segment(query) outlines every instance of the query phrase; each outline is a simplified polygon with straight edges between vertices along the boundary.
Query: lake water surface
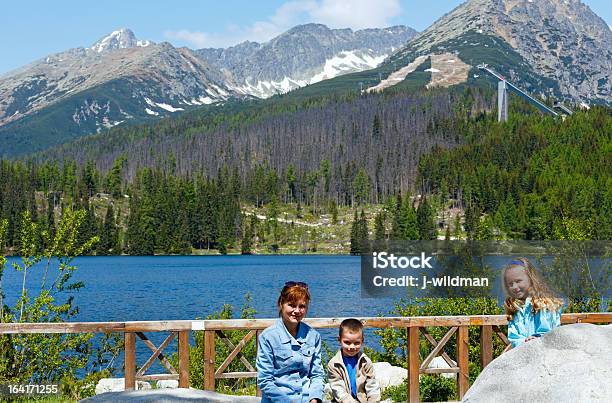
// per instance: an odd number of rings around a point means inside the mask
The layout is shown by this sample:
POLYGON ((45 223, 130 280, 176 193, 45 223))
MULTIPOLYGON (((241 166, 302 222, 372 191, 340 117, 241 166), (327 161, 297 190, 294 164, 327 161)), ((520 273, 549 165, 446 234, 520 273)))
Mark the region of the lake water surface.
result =
MULTIPOLYGON (((290 255, 282 256, 267 256, 141 256, 79 257, 73 262, 78 268, 73 279, 84 282, 85 287, 75 294, 75 301, 81 310, 75 321, 123 321, 189 319, 202 318, 219 310, 226 303, 234 305, 238 309, 243 303, 245 293, 251 293, 257 318, 277 317, 275 304, 280 290, 287 280, 303 281, 308 283, 312 298, 308 317, 373 316, 387 312, 392 305, 393 299, 361 299, 360 294, 360 258, 355 256, 290 255)), ((21 288, 22 275, 9 266, 12 261, 20 262, 18 258, 10 258, 5 271, 3 281, 7 304, 14 305, 21 288)), ((37 266, 29 272, 27 280, 28 289, 39 290, 43 267, 37 266)))
MULTIPOLYGON (((70 321, 130 321, 153 320, 187 320, 202 318, 219 311, 225 303, 235 306, 235 314, 239 316, 245 293, 250 293, 257 318, 277 318, 276 300, 283 285, 288 280, 303 281, 309 284, 312 300, 307 317, 375 316, 389 311, 393 305, 393 299, 365 299, 360 297, 360 258, 355 256, 289 255, 283 256, 254 256, 139 256, 79 257, 73 262, 78 268, 72 279, 84 282, 85 287, 75 294, 75 303, 80 309, 78 316, 70 321)), ((6 303, 13 307, 21 290, 22 274, 11 267, 10 262, 20 262, 20 258, 9 258, 2 281, 6 303)), ((39 265, 29 271, 27 279, 28 289, 37 294, 40 289, 43 267, 39 265)), ((137 343, 138 362, 141 366, 151 353, 142 343, 137 343)), ((323 338, 335 349, 337 330, 321 330, 323 338)), ((151 339, 158 345, 167 334, 148 333, 151 339)), ((166 372, 157 363, 148 373, 166 372)), ((120 370, 123 358, 119 355, 117 363, 120 370)), ((372 343, 371 330, 366 336, 372 343)))

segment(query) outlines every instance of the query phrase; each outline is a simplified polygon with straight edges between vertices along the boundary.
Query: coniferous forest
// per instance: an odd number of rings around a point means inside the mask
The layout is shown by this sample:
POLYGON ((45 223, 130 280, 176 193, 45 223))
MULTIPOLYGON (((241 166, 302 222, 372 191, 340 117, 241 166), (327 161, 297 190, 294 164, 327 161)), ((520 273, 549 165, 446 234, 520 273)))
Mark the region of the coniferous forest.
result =
POLYGON ((24 160, 0 162, 0 219, 8 219, 8 248, 18 248, 18 234, 22 213, 28 210, 36 222, 52 234, 65 206, 85 209, 86 215, 82 239, 99 234, 100 240, 90 254, 289 253, 313 252, 360 253, 366 239, 433 239, 437 238, 514 239, 611 239, 612 185, 610 170, 612 119, 609 108, 595 107, 562 120, 544 117, 518 101, 513 104, 509 123, 495 122, 494 95, 490 90, 467 88, 418 92, 392 92, 383 95, 339 96, 301 100, 279 98, 274 101, 241 109, 229 108, 193 113, 153 125, 122 128, 85 138, 24 160))

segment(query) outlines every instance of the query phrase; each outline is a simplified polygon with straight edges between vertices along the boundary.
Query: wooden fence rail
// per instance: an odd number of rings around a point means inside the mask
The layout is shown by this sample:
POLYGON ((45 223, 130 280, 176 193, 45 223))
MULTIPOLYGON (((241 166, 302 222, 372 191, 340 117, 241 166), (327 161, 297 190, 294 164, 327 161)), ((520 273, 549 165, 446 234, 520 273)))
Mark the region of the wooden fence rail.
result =
MULTIPOLYGON (((214 390, 217 379, 253 378, 257 375, 253 363, 248 361, 241 351, 250 342, 257 344, 261 331, 273 324, 276 319, 238 319, 234 320, 202 320, 115 322, 30 323, 0 323, 0 334, 65 333, 102 333, 123 332, 125 342, 125 390, 134 390, 137 380, 177 379, 181 388, 189 388, 189 336, 191 331, 204 331, 204 390, 214 390), (136 345, 137 337, 151 349, 152 355, 136 370, 136 345), (178 370, 174 368, 162 352, 178 336, 178 370), (229 349, 231 354, 224 358, 220 366, 216 369, 216 343, 218 337, 229 349), (170 332, 165 340, 158 346, 150 341, 144 332, 170 332), (147 371, 157 359, 170 372, 166 374, 145 375, 147 371), (235 344, 227 337, 225 331, 241 330, 247 332, 241 341, 235 344), (247 370, 243 372, 224 372, 237 358, 247 370)), ((361 318, 366 328, 392 328, 405 329, 408 338, 407 355, 408 394, 410 402, 419 402, 419 374, 457 373, 457 388, 459 397, 463 398, 469 387, 469 345, 468 330, 470 326, 480 327, 480 364, 482 369, 493 360, 493 336, 499 337, 505 345, 510 343, 500 326, 508 325, 505 315, 470 315, 466 316, 393 317, 375 317, 361 318), (439 355, 449 364, 449 368, 428 368, 429 363, 439 355), (455 361, 450 357, 444 347, 454 337, 456 341, 455 361), (437 327, 449 328, 440 340, 435 340, 430 330, 437 327), (432 350, 422 360, 420 354, 421 341, 431 344, 432 350)), ((562 314, 561 324, 580 323, 612 323, 612 313, 601 313, 562 314)), ((311 326, 320 329, 338 327, 343 318, 311 318, 304 321, 311 326)))

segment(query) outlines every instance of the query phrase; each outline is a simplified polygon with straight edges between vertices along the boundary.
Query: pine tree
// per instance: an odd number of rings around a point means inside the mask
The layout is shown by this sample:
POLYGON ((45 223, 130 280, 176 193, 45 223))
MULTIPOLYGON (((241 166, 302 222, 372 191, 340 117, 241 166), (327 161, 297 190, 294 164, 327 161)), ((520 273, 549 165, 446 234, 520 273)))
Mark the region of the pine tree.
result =
POLYGON ((324 193, 326 196, 329 192, 331 173, 331 165, 329 160, 325 159, 320 163, 320 172, 321 176, 323 179, 323 187, 324 193))
POLYGON ((93 161, 89 160, 86 164, 84 168, 81 173, 79 189, 80 197, 84 197, 89 198, 95 193, 97 186, 98 172, 93 161))
POLYGON ((77 167, 75 160, 68 160, 63 162, 62 170, 61 187, 65 194, 72 196, 74 196, 76 188, 77 181, 76 177, 77 167))
POLYGON ((245 224, 245 230, 244 230, 241 242, 241 254, 245 255, 249 255, 253 252, 251 251, 254 232, 253 221, 251 220, 248 221, 244 220, 245 224))
POLYGON ((372 125, 372 136, 375 140, 381 136, 381 120, 378 114, 375 114, 372 125))
POLYGON ((99 232, 100 240, 97 247, 97 255, 103 255, 115 254, 117 253, 114 249, 116 244, 117 232, 115 221, 114 213, 112 204, 109 204, 106 213, 105 218, 100 228, 99 232))
POLYGON ((155 237, 157 228, 153 215, 153 211, 148 200, 133 196, 130 200, 130 214, 128 220, 128 226, 126 234, 126 238, 127 252, 131 255, 153 255, 155 252, 155 237))
POLYGON ((286 180, 290 194, 290 202, 297 199, 296 184, 296 179, 295 168, 293 164, 289 164, 286 174, 286 180))
POLYGON ((417 220, 417 213, 412 205, 410 196, 406 195, 401 208, 400 226, 401 234, 401 239, 406 240, 415 240, 420 239, 419 234, 419 230, 417 220))
POLYGON ((424 240, 432 240, 436 239, 436 230, 434 222, 434 215, 430 205, 427 200, 424 195, 416 212, 416 218, 419 236, 419 239, 424 240))
POLYGON ((468 235, 468 239, 472 239, 478 227, 480 220, 480 212, 478 208, 475 204, 470 204, 466 210, 465 215, 465 222, 464 226, 466 231, 468 235))
POLYGON ((317 230, 316 227, 314 228, 312 228, 310 232, 310 240, 311 244, 310 251, 315 252, 317 252, 317 247, 318 249, 317 243, 318 237, 319 235, 317 230))
MULTIPOLYGON (((99 221, 96 219, 93 208, 90 203, 88 199, 85 199, 81 207, 85 210, 84 220, 81 225, 77 240, 79 244, 84 244, 88 240, 95 236, 98 231, 98 229, 101 225, 99 221)), ((85 251, 85 253, 90 253, 94 251, 90 250, 89 251, 85 251)))
POLYGON ((382 250, 386 249, 386 241, 385 218, 385 211, 381 211, 376 215, 375 219, 374 244, 374 248, 377 250, 382 250))
POLYGON ((215 183, 206 181, 201 179, 198 184, 197 209, 199 216, 199 220, 197 228, 198 236, 197 236, 200 249, 205 247, 208 251, 216 241, 218 230, 217 223, 218 209, 218 205, 215 201, 217 188, 215 183))
POLYGON ((358 205, 366 204, 369 198, 370 188, 370 179, 366 172, 362 166, 359 170, 353 184, 355 195, 356 200, 358 205))
POLYGON ((250 227, 254 243, 256 240, 257 242, 257 234, 259 221, 255 213, 250 216, 250 227))
POLYGON ((479 222, 476 233, 474 237, 475 240, 493 240, 493 223, 491 217, 487 215, 479 222))
POLYGON ((53 239, 55 235, 56 228, 55 227, 55 212, 54 214, 55 206, 55 196, 56 196, 55 192, 50 192, 47 199, 47 232, 49 236, 49 239, 53 239))
POLYGON ((329 203, 329 208, 331 216, 331 221, 333 225, 336 225, 338 221, 338 210, 337 206, 336 201, 332 199, 329 203))
POLYGON ((116 214, 115 221, 115 228, 113 242, 113 247, 112 245, 114 255, 121 255, 123 252, 121 237, 121 210, 119 209, 116 214))
POLYGON ((107 179, 107 190, 113 197, 117 198, 122 195, 122 182, 123 172, 127 163, 127 156, 123 154, 116 159, 111 169, 108 174, 107 179))
POLYGON ((461 239, 462 230, 461 229, 460 214, 457 213, 455 216, 452 235, 455 240, 457 240, 461 239))
POLYGON ((177 230, 174 235, 172 248, 172 252, 181 254, 186 255, 191 254, 192 250, 191 246, 189 230, 189 221, 187 217, 187 213, 184 209, 180 217, 179 224, 177 230))
POLYGON ((303 216, 301 204, 299 200, 298 200, 296 208, 296 218, 300 219, 304 217, 303 216))
POLYGON ((217 199, 219 215, 218 216, 218 229, 217 248, 221 254, 226 254, 229 248, 234 245, 241 220, 241 214, 239 202, 239 190, 235 187, 239 185, 237 181, 234 177, 229 181, 225 180, 222 175, 219 179, 219 188, 220 192, 217 199))
POLYGON ((362 208, 358 226, 358 238, 360 253, 364 254, 369 252, 370 248, 369 239, 369 232, 368 228, 367 221, 364 210, 362 208))
POLYGON ((357 210, 355 210, 353 220, 351 227, 350 236, 350 255, 357 255, 361 253, 360 247, 359 232, 359 219, 358 215, 357 210))
POLYGON ((396 197, 395 203, 393 211, 392 222, 392 227, 390 237, 391 240, 399 240, 404 239, 403 237, 401 225, 402 217, 402 197, 400 193, 396 197))

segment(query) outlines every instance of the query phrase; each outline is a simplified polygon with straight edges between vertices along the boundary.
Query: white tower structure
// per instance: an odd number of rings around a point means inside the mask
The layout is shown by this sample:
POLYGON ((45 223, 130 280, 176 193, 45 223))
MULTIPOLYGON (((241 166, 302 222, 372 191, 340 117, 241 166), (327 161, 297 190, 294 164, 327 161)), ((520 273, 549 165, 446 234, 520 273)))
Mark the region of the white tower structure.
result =
POLYGON ((508 119, 508 88, 506 80, 502 80, 498 82, 498 122, 506 122, 508 119))

